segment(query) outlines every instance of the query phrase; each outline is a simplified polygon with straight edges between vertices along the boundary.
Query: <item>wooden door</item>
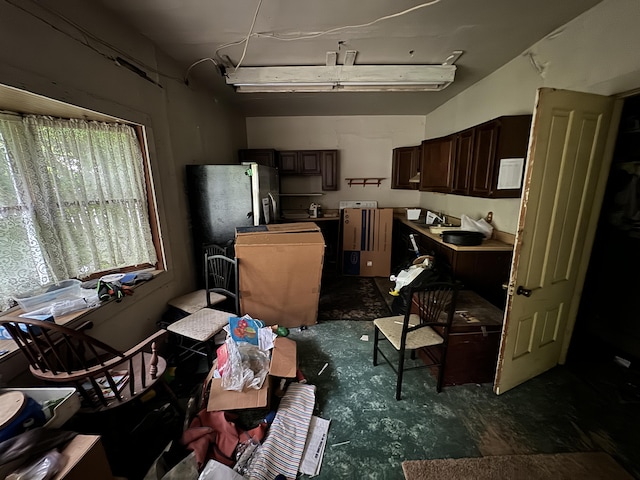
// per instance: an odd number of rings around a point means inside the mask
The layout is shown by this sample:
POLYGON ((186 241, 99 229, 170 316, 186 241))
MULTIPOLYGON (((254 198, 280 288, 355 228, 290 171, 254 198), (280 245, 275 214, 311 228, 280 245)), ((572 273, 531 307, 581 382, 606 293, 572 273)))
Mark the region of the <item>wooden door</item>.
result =
POLYGON ((564 363, 573 328, 608 174, 621 103, 604 96, 543 88, 538 91, 531 132, 523 193, 510 280, 508 301, 494 388, 495 393, 500 394, 536 376, 560 363, 564 363))

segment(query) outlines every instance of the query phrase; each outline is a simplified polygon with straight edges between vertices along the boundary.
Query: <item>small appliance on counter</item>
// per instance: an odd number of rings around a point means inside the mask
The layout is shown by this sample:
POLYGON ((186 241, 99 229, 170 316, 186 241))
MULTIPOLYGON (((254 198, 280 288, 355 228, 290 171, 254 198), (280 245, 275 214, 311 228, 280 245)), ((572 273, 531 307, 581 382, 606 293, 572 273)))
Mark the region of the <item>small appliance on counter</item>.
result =
POLYGON ((309 218, 317 218, 322 217, 322 208, 320 204, 315 203, 311 203, 309 209, 309 218))

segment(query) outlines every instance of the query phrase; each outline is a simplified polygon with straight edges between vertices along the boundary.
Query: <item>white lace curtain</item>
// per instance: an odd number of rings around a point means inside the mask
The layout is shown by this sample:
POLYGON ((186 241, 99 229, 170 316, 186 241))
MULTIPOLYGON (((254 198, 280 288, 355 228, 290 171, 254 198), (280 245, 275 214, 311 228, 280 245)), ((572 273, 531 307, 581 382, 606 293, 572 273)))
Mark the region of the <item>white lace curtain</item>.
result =
POLYGON ((23 117, 2 115, 0 119, 0 310, 6 309, 14 295, 67 278, 84 277, 92 273, 132 265, 155 264, 157 259, 150 228, 142 152, 133 128, 125 125, 79 120, 64 120, 38 116, 23 117))

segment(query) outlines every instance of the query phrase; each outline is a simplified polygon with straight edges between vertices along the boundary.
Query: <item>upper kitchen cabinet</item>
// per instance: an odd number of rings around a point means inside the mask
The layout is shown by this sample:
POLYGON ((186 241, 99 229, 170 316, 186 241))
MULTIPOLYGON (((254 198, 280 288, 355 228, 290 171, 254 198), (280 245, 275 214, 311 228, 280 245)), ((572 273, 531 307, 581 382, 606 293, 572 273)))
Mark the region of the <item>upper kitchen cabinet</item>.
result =
POLYGON ((321 175, 321 159, 322 155, 321 151, 279 151, 279 166, 280 174, 299 175, 321 175))
POLYGON ((473 128, 463 131, 456 135, 456 153, 452 193, 456 194, 467 195, 469 194, 473 168, 474 164, 474 140, 477 131, 473 128))
POLYGON ((320 165, 322 178, 322 191, 334 191, 338 190, 338 154, 337 150, 321 151, 321 161, 320 165))
POLYGON ((503 116, 475 127, 475 137, 473 141, 473 162, 471 168, 467 195, 494 198, 520 198, 531 121, 532 115, 521 115, 519 116, 503 116))
POLYGON ((425 191, 430 191, 447 193, 451 193, 453 185, 456 149, 456 134, 445 137, 423 141, 421 146, 420 179, 419 189, 425 191))
POLYGON ((240 162, 254 162, 264 166, 277 167, 278 161, 278 152, 274 149, 241 149, 238 153, 240 162))
POLYGON ((317 175, 322 177, 322 189, 327 191, 338 190, 338 150, 309 150, 307 151, 279 151, 279 156, 278 167, 281 176, 294 175, 312 176, 317 175))
POLYGON ((420 190, 490 198, 518 198, 521 194, 521 190, 532 115, 519 116, 503 116, 460 132, 441 138, 426 140, 422 143, 420 190))
POLYGON ((392 169, 392 174, 391 189, 409 189, 414 190, 418 188, 418 182, 413 183, 409 180, 418 174, 420 165, 420 158, 421 146, 414 146, 410 147, 400 147, 393 150, 392 169))

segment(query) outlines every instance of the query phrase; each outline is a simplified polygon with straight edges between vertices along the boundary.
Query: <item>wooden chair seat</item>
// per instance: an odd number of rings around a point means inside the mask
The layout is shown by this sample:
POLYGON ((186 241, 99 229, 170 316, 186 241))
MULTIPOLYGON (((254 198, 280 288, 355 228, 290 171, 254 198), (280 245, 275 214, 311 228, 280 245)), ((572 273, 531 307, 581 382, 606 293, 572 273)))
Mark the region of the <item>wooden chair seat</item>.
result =
MULTIPOLYGON (((401 347, 404 319, 404 315, 382 318, 374 320, 374 324, 378 329, 398 351, 401 347)), ((429 346, 442 344, 444 340, 437 332, 430 327, 424 327, 424 328, 407 333, 405 347, 406 349, 413 350, 429 346)), ((420 322, 420 316, 412 314, 409 319, 409 326, 417 326, 420 322)))

